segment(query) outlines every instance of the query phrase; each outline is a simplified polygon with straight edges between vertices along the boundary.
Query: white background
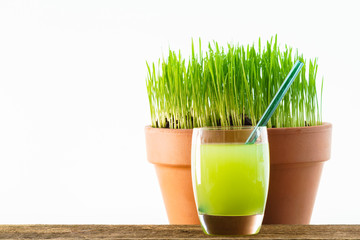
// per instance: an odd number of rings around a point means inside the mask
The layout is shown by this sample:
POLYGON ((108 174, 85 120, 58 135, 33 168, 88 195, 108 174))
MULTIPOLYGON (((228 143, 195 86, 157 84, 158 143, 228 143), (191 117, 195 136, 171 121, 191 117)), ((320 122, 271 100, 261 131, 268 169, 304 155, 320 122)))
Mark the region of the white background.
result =
POLYGON ((360 18, 358 1, 243 1, 87 1, 45 1, 0 1, 0 224, 13 223, 58 223, 157 224, 168 223, 154 169, 146 160, 144 133, 144 126, 150 123, 150 118, 145 86, 146 70, 145 60, 155 61, 168 51, 169 46, 189 54, 192 38, 202 37, 203 43, 216 40, 223 44, 230 42, 245 44, 257 41, 259 36, 265 41, 277 33, 279 42, 297 48, 308 58, 319 57, 319 79, 324 75, 324 120, 333 123, 333 137, 332 158, 325 165, 312 219, 313 224, 346 223, 360 223, 360 187, 359 124, 360 18))

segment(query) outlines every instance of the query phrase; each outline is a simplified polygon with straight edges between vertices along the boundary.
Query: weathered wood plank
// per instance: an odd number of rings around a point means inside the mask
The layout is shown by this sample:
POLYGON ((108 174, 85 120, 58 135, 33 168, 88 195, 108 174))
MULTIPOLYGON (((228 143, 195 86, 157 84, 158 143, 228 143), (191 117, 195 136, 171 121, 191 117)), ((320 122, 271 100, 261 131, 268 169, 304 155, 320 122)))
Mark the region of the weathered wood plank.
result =
MULTIPOLYGON (((231 237, 226 237, 206 236, 202 231, 200 226, 188 225, 0 225, 0 239, 56 239, 60 240, 65 239, 203 239, 207 238, 228 239, 231 237)), ((239 239, 321 239, 360 239, 360 225, 263 225, 260 234, 247 237, 236 237, 239 239)))

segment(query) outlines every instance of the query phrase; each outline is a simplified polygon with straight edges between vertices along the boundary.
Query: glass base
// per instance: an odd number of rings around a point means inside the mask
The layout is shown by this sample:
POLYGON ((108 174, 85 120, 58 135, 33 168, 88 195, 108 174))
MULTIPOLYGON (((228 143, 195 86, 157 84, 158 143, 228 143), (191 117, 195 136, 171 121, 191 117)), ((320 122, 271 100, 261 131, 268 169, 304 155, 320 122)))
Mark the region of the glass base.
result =
POLYGON ((248 235, 257 234, 260 230, 263 218, 263 215, 237 216, 219 216, 203 214, 204 215, 198 215, 202 226, 205 233, 209 235, 248 235))

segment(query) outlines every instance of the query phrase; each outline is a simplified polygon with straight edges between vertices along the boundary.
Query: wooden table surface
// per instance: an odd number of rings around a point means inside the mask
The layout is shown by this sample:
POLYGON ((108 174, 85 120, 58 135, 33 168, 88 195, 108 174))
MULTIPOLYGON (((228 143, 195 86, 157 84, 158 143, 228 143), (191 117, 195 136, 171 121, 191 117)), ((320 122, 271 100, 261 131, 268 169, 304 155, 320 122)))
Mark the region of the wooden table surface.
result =
MULTIPOLYGON (((92 239, 203 239, 207 238, 230 239, 230 237, 220 237, 208 236, 203 233, 200 227, 195 225, 0 225, 0 239, 92 239)), ((320 239, 360 239, 360 225, 263 225, 259 234, 248 237, 235 237, 238 239, 320 239)))

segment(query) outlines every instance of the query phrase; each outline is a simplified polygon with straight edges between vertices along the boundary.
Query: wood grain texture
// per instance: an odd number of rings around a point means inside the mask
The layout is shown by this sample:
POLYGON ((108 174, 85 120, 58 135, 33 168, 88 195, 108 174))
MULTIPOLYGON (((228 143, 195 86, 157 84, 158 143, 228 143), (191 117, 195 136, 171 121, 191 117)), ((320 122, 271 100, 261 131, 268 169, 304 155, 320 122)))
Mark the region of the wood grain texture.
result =
POLYGON ((203 239, 207 238, 224 239, 303 239, 360 239, 360 225, 263 225, 259 234, 254 236, 230 238, 232 237, 222 237, 208 236, 203 233, 200 226, 192 225, 0 225, 0 239, 56 239, 60 240, 65 239, 203 239))

